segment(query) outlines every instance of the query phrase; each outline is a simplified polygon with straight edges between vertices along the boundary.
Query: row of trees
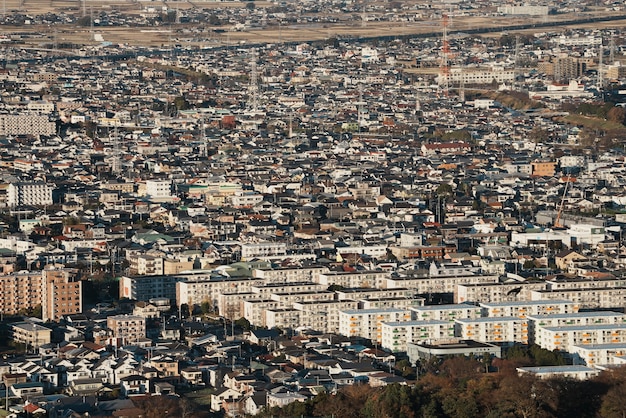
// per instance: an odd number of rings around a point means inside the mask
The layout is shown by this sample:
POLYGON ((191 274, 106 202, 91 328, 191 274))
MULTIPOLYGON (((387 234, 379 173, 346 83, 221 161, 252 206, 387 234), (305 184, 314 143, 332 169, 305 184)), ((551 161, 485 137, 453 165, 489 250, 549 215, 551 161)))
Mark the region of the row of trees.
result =
MULTIPOLYGON (((323 393, 304 403, 297 402, 282 408, 273 408, 263 411, 262 417, 288 417, 299 416, 349 418, 388 418, 443 417, 465 418, 478 417, 497 418, 508 417, 532 418, 545 417, 625 417, 626 411, 626 367, 601 374, 598 378, 585 381, 569 379, 539 379, 529 375, 518 375, 516 367, 527 363, 529 356, 550 356, 538 349, 534 353, 522 350, 514 353, 515 359, 506 360, 494 359, 494 365, 499 371, 486 374, 483 359, 460 357, 451 358, 442 362, 437 369, 423 376, 412 386, 392 385, 381 388, 374 388, 367 385, 356 385, 340 389, 336 394, 323 393)), ((556 357, 542 359, 546 361, 561 361, 556 357)))

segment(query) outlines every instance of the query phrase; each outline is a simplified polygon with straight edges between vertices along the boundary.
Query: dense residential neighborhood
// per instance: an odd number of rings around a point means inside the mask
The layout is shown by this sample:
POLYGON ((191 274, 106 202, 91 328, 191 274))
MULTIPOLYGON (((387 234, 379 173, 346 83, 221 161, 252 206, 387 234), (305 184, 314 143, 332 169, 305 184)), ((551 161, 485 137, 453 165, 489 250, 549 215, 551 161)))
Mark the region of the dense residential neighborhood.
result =
MULTIPOLYGON (((336 13, 358 13, 377 21, 415 21, 423 12, 442 21, 441 35, 367 39, 333 36, 322 41, 219 45, 149 48, 103 42, 60 54, 58 48, 23 48, 16 33, 5 39, 0 77, 0 402, 10 416, 80 417, 199 416, 348 416, 331 408, 338 399, 370 399, 359 416, 432 416, 574 416, 542 397, 535 408, 552 408, 554 415, 486 413, 478 400, 471 414, 434 396, 439 379, 477 373, 541 381, 557 378, 577 387, 603 381, 605 394, 623 390, 621 366, 626 365, 626 191, 625 35, 618 29, 573 29, 485 36, 449 31, 446 10, 401 8, 395 16, 349 3, 322 2, 316 24, 332 22, 336 13), (414 395, 421 389, 422 403, 384 414, 373 393, 414 395)), ((309 2, 270 12, 257 6, 207 12, 194 7, 173 14, 174 24, 206 21, 234 32, 260 27, 275 18, 295 25, 313 14, 309 2)), ((24 16, 15 13, 3 16, 3 24, 77 23, 71 15, 24 16)), ((138 26, 160 26, 171 9, 142 6, 138 26)), ((543 5, 498 8, 494 15, 547 15, 554 11, 543 5)), ((601 393, 593 398, 605 417, 626 413, 601 393)), ((131 18, 115 12, 95 15, 99 25, 125 25, 131 18)))

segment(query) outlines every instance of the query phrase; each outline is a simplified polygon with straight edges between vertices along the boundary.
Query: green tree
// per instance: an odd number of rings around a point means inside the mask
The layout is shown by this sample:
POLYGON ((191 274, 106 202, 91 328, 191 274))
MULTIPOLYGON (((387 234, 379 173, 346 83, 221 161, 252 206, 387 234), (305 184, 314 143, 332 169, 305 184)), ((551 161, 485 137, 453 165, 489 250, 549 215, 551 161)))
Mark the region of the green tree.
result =
POLYGON ((626 418, 626 402, 623 401, 626 399, 626 382, 620 382, 613 385, 602 398, 602 403, 600 409, 600 416, 604 418, 626 418))

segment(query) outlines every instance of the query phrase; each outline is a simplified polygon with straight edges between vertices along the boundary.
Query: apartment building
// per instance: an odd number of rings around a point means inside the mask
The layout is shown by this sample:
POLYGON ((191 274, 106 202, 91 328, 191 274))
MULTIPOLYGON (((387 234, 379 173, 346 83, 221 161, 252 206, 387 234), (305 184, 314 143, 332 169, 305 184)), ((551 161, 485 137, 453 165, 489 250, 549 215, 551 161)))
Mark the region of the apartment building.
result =
POLYGON ((348 288, 335 291, 339 300, 344 300, 348 299, 353 300, 368 300, 382 298, 401 298, 410 299, 415 296, 415 291, 404 288, 392 289, 366 288, 361 287, 359 288, 348 288))
POLYGON ((31 310, 42 304, 43 292, 43 277, 41 271, 21 271, 14 273, 0 276, 0 313, 7 315, 14 315, 23 310, 31 310))
POLYGON ((287 255, 287 244, 283 242, 262 242, 258 243, 246 243, 241 245, 241 260, 246 261, 254 259, 269 259, 277 257, 282 257, 287 255))
POLYGON ((172 184, 170 180, 149 179, 151 180, 146 180, 145 188, 145 192, 146 196, 153 200, 164 200, 171 199, 172 195, 172 184))
POLYGON ((52 185, 41 182, 16 182, 9 184, 7 191, 7 206, 12 207, 25 205, 36 206, 46 206, 54 204, 52 195, 53 189, 52 185))
POLYGON ((302 319, 300 317, 301 311, 291 308, 276 308, 274 309, 269 309, 265 311, 265 315, 264 322, 269 329, 277 327, 284 329, 290 329, 292 330, 299 327, 302 319))
POLYGON ((626 343, 626 324, 595 324, 591 325, 546 327, 537 327, 534 332, 535 338, 535 343, 543 348, 550 350, 554 350, 569 351, 574 345, 626 343))
POLYGON ((527 344, 529 339, 528 320, 524 318, 514 317, 485 317, 473 319, 457 319, 455 326, 456 335, 464 339, 471 339, 483 342, 494 343, 512 343, 516 342, 520 343, 527 344))
POLYGON ((47 266, 42 272, 42 319, 45 321, 49 320, 53 321, 57 321, 63 316, 82 312, 83 305, 82 294, 82 282, 78 276, 78 269, 60 268, 53 266, 47 266))
POLYGON ((278 301, 282 303, 286 306, 290 306, 296 302, 321 301, 333 301, 335 298, 335 293, 331 291, 319 291, 315 292, 275 292, 270 295, 270 299, 278 301))
POLYGON ((265 283, 265 279, 262 284, 255 284, 250 286, 251 292, 268 297, 272 294, 277 293, 300 293, 325 291, 328 287, 317 283, 300 281, 296 282, 276 283, 265 283))
POLYGON ((459 284, 454 293, 454 301, 458 303, 473 302, 478 303, 482 302, 491 303, 521 300, 530 300, 532 290, 546 290, 546 282, 542 281, 533 282, 529 281, 525 282, 503 283, 496 282, 473 284, 459 284))
POLYGON ((391 273, 387 271, 377 270, 365 270, 367 271, 340 272, 334 271, 320 274, 318 278, 318 283, 326 286, 335 285, 341 286, 345 288, 383 288, 387 279, 391 277, 391 273))
POLYGON ((572 287, 568 288, 553 290, 537 290, 531 292, 531 300, 538 300, 553 299, 557 300, 562 299, 570 300, 578 304, 579 309, 607 309, 620 308, 626 305, 626 287, 581 288, 572 287))
POLYGON ((216 275, 215 276, 199 275, 196 276, 190 275, 177 276, 180 280, 175 283, 176 291, 176 305, 187 304, 199 305, 204 302, 210 302, 213 306, 217 305, 219 295, 235 291, 244 293, 251 292, 251 285, 259 281, 248 278, 234 278, 216 275))
POLYGON ((11 329, 12 337, 15 342, 26 344, 31 347, 36 348, 51 342, 51 338, 52 330, 46 327, 30 322, 20 322, 11 325, 11 329))
POLYGON ((453 322, 457 319, 472 319, 481 317, 481 307, 469 304, 450 304, 446 305, 438 305, 424 306, 410 309, 414 320, 427 321, 444 321, 453 322))
POLYGON ((119 296, 121 300, 125 298, 135 300, 147 301, 154 298, 166 298, 172 301, 176 301, 176 283, 184 279, 180 276, 140 276, 132 277, 123 275, 120 279, 119 296))
MULTIPOLYGON (((243 316, 249 321, 251 325, 258 326, 267 326, 265 312, 269 310, 284 309, 289 308, 282 303, 268 298, 269 299, 249 300, 243 301, 243 316)), ((304 325, 303 321, 302 325, 304 325)))
POLYGON ((411 313, 409 309, 388 308, 386 309, 367 309, 339 311, 339 333, 348 337, 357 336, 369 339, 373 341, 382 342, 382 322, 399 322, 411 320, 411 313))
POLYGON ((227 293, 220 293, 217 298, 217 307, 219 315, 224 316, 230 319, 244 317, 243 302, 251 300, 259 300, 264 299, 267 297, 259 293, 247 292, 240 293, 238 292, 229 292, 227 293))
POLYGON ((296 282, 314 282, 319 283, 318 278, 320 274, 328 272, 329 268, 322 266, 302 266, 304 267, 292 268, 265 269, 261 268, 253 269, 252 273, 252 277, 262 279, 267 284, 278 283, 280 284, 296 282))
POLYGON ((454 276, 456 275, 444 276, 431 276, 425 275, 417 276, 395 277, 387 278, 385 284, 381 287, 390 289, 397 288, 404 288, 415 289, 417 293, 421 294, 434 293, 455 293, 458 286, 463 285, 474 284, 499 283, 499 275, 470 274, 472 275, 454 276))
POLYGON ((301 319, 301 326, 319 331, 337 333, 339 332, 339 312, 347 310, 356 310, 358 307, 358 301, 345 300, 339 301, 334 300, 330 301, 306 301, 293 303, 293 308, 301 311, 300 317, 301 319))
POLYGON ((115 339, 114 345, 119 346, 135 344, 146 337, 146 329, 145 318, 133 315, 116 315, 107 317, 107 328, 112 331, 112 335, 115 339))
POLYGON ((559 314, 566 314, 578 312, 578 304, 568 300, 551 300, 519 301, 488 303, 479 303, 482 310, 482 316, 489 317, 517 317, 524 318, 530 315, 559 314))
POLYGON ((578 344, 572 345, 569 349, 573 364, 579 364, 591 367, 602 365, 621 365, 625 364, 626 348, 626 343, 608 343, 604 344, 578 344))
POLYGON ((424 306, 425 302, 425 299, 420 297, 407 298, 401 297, 392 297, 390 298, 378 298, 358 299, 359 305, 359 309, 378 309, 391 308, 408 309, 408 308, 424 306))
POLYGON ((381 347, 396 352, 403 352, 407 350, 407 343, 412 343, 420 341, 437 340, 455 338, 455 324, 448 321, 438 321, 412 321, 390 322, 384 322, 381 327, 382 335, 381 347))

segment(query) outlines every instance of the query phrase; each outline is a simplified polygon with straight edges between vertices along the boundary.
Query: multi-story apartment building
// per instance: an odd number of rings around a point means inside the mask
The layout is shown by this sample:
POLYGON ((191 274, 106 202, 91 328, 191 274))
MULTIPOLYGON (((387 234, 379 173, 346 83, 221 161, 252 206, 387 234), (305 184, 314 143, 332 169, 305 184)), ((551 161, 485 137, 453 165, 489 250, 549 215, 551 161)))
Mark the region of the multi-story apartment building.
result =
POLYGON ((345 288, 383 288, 383 285, 387 279, 391 276, 391 273, 387 271, 377 270, 367 270, 365 271, 343 272, 334 271, 320 274, 318 278, 319 283, 326 286, 335 285, 341 286, 345 288))
POLYGON ((47 266, 42 272, 42 319, 45 321, 50 320, 57 321, 63 316, 82 312, 82 282, 78 276, 78 272, 76 269, 62 268, 58 268, 54 266, 47 266))
POLYGON ((267 297, 259 293, 247 292, 228 292, 226 293, 220 293, 217 298, 217 307, 219 315, 223 316, 230 319, 235 319, 244 317, 243 302, 251 300, 261 300, 267 297))
POLYGON ((259 243, 246 243, 241 245, 241 260, 246 261, 257 258, 260 259, 269 259, 277 257, 281 257, 287 255, 287 244, 283 242, 261 242, 259 243))
POLYGON ((626 324, 596 324, 589 325, 550 327, 537 327, 535 330, 535 343, 543 348, 550 350, 554 350, 569 351, 573 345, 626 343, 626 324))
POLYGON ((293 308, 301 311, 300 317, 301 321, 301 326, 324 332, 339 333, 339 311, 354 310, 358 308, 358 302, 349 300, 335 301, 321 301, 306 301, 293 303, 293 308))
POLYGON ((153 298, 166 298, 172 301, 176 301, 176 283, 184 279, 182 276, 138 276, 136 277, 124 276, 120 278, 119 295, 120 299, 126 298, 128 299, 146 301, 153 298))
POLYGON ((278 293, 300 293, 325 291, 328 287, 317 283, 309 282, 297 282, 275 283, 265 283, 264 279, 262 284, 251 285, 250 289, 252 293, 256 293, 268 298, 271 294, 278 293))
POLYGON ((425 302, 425 299, 420 297, 407 298, 401 297, 394 297, 386 298, 383 297, 379 298, 358 299, 360 309, 376 309, 393 308, 406 309, 414 307, 424 306, 425 302))
POLYGON ((146 180, 145 189, 146 196, 148 196, 152 200, 157 200, 170 199, 172 196, 172 185, 171 180, 149 179, 151 180, 146 180))
POLYGON ((274 309, 267 309, 265 312, 265 316, 264 321, 266 325, 270 329, 275 327, 294 330, 300 326, 301 321, 300 317, 301 311, 291 308, 276 308, 274 309))
POLYGON ((559 299, 566 299, 577 303, 580 309, 607 309, 620 308, 626 305, 626 287, 579 288, 573 286, 572 288, 552 290, 539 290, 531 292, 531 300, 559 299))
POLYGON ((31 310, 42 304, 43 278, 41 271, 22 271, 14 273, 0 276, 0 313, 7 315, 14 315, 23 310, 31 310))
POLYGON ((503 283, 496 282, 472 284, 459 284, 454 293, 454 301, 457 303, 471 302, 480 303, 480 302, 491 303, 522 300, 530 300, 532 290, 546 290, 546 282, 542 281, 532 282, 534 281, 525 281, 527 282, 503 283))
POLYGON ((302 266, 304 267, 292 268, 283 268, 271 269, 257 268, 252 271, 252 277, 263 279, 265 284, 277 283, 282 284, 296 282, 319 282, 318 278, 320 274, 328 272, 328 268, 324 266, 302 266))
POLYGON ((283 309, 288 308, 281 302, 270 299, 261 299, 257 300, 248 300, 243 302, 243 316, 249 321, 251 325, 258 326, 267 326, 265 312, 269 310, 283 309))
POLYGON ((32 322, 20 322, 12 325, 11 328, 12 337, 15 342, 26 344, 36 349, 41 346, 50 343, 52 331, 51 329, 32 322))
POLYGON ((519 301, 488 303, 479 303, 482 310, 482 316, 489 317, 517 317, 524 318, 530 315, 557 314, 566 314, 578 312, 578 304, 568 300, 557 300, 552 299, 548 300, 519 301))
POLYGON ((456 275, 444 276, 430 276, 426 275, 399 277, 390 277, 382 287, 390 289, 397 288, 404 288, 415 289, 417 293, 421 294, 436 293, 454 293, 459 285, 497 283, 499 279, 498 275, 470 274, 471 275, 454 276, 456 275))
POLYGON ((251 292, 251 285, 259 283, 258 279, 242 278, 234 278, 216 275, 212 277, 209 275, 181 275, 176 277, 180 279, 176 284, 176 302, 177 306, 185 304, 199 305, 204 302, 208 302, 215 306, 218 301, 219 295, 235 291, 244 293, 251 292))
POLYGON ((11 135, 32 135, 36 136, 43 135, 54 135, 56 132, 56 126, 55 122, 50 120, 49 116, 45 115, 25 115, 8 115, 0 115, 0 135, 4 136, 11 135))
POLYGON ((473 319, 457 319, 455 325, 456 335, 464 339, 471 339, 483 342, 496 343, 512 343, 516 342, 526 344, 528 343, 528 320, 524 318, 514 317, 484 317, 473 319))
POLYGON ((580 326, 600 324, 626 324, 626 315, 622 313, 609 311, 593 311, 589 312, 583 312, 559 314, 528 315, 530 334, 530 342, 534 344, 536 330, 541 327, 553 327, 576 326, 580 326))
POLYGON ((434 321, 432 320, 453 322, 457 319, 472 319, 481 317, 482 309, 478 306, 467 304, 449 304, 447 305, 434 305, 418 307, 411 309, 414 320, 427 321, 434 321))
POLYGON ((583 364, 592 367, 600 365, 621 365, 625 364, 626 354, 626 343, 607 343, 603 344, 575 344, 568 348, 574 364, 583 364))
POLYGON ((455 328, 454 324, 448 321, 440 321, 434 320, 432 321, 411 321, 389 322, 384 322, 381 327, 382 339, 381 344, 383 348, 388 349, 394 352, 401 352, 407 350, 407 343, 431 340, 438 340, 454 338, 455 334, 455 328))
POLYGON ((7 191, 7 205, 11 207, 24 205, 41 206, 53 205, 53 195, 52 197, 53 188, 51 185, 41 182, 17 182, 9 184, 7 191))
POLYGON ((411 320, 411 312, 407 309, 388 308, 386 309, 367 309, 339 311, 339 333, 348 336, 358 336, 369 339, 373 341, 382 342, 382 322, 394 322, 407 321, 411 320))
POLYGON ((116 315, 107 317, 107 327, 111 330, 113 338, 115 338, 114 345, 118 346, 121 345, 135 344, 146 337, 146 331, 145 318, 140 316, 128 315, 116 315))

